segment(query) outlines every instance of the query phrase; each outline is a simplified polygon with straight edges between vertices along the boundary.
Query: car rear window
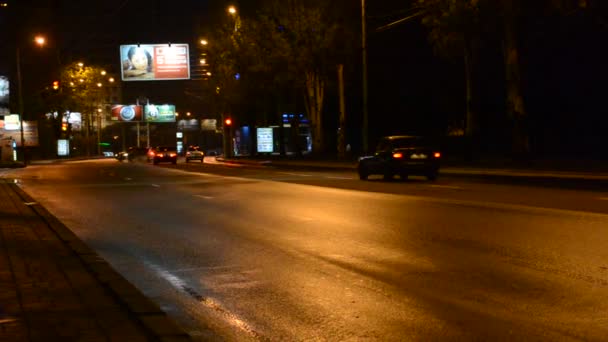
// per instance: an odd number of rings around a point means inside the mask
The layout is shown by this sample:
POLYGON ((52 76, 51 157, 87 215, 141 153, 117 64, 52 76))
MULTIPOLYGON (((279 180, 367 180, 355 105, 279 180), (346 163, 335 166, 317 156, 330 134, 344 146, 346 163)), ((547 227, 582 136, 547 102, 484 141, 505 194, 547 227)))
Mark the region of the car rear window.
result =
POLYGON ((165 146, 161 146, 156 149, 158 151, 166 152, 169 151, 175 151, 178 149, 175 147, 169 147, 165 146))
POLYGON ((400 138, 392 140, 391 145, 395 148, 405 148, 416 147, 427 146, 431 145, 430 141, 428 141, 428 139, 421 137, 409 137, 407 138, 400 138))

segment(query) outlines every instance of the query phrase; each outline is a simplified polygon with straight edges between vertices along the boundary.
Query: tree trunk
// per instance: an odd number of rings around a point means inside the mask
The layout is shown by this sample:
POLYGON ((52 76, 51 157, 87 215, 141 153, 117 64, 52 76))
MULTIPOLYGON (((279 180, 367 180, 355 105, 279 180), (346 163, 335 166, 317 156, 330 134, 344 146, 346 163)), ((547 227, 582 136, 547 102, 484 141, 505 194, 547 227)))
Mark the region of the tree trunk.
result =
POLYGON ((322 154, 325 150, 323 135, 322 113, 324 89, 325 83, 321 78, 319 72, 313 71, 308 71, 306 74, 306 87, 305 91, 306 99, 306 107, 312 129, 313 147, 313 153, 317 154, 322 154))
POLYGON ((505 76, 506 84, 506 100, 507 112, 512 123, 512 152, 515 158, 526 158, 530 151, 528 125, 528 118, 525 110, 523 97, 521 87, 521 77, 519 59, 519 51, 516 31, 515 26, 516 11, 511 0, 503 0, 504 20, 504 44, 503 48, 504 52, 505 76))

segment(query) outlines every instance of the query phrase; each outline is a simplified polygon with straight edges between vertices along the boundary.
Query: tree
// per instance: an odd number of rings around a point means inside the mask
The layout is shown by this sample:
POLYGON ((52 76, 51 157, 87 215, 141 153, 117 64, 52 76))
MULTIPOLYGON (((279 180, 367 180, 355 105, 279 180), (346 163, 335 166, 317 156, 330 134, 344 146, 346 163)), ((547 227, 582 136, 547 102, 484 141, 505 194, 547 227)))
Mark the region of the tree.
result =
MULTIPOLYGON (((61 70, 59 91, 61 103, 59 113, 74 112, 80 112, 84 114, 83 118, 85 126, 85 150, 88 156, 91 153, 90 130, 92 118, 97 115, 97 109, 103 107, 106 96, 106 73, 101 67, 95 66, 90 66, 75 62, 66 66, 61 70)), ((58 120, 62 121, 63 117, 59 116, 58 120)))
POLYGON ((466 94, 465 103, 465 133, 468 142, 467 153, 473 153, 472 149, 476 144, 475 140, 478 134, 479 122, 478 113, 474 106, 474 90, 473 74, 475 49, 478 44, 479 18, 479 2, 475 0, 418 0, 417 4, 422 12, 423 16, 422 23, 430 28, 429 39, 436 53, 448 57, 458 56, 463 58, 466 94))
POLYGON ((474 135, 475 125, 475 115, 470 109, 471 95, 471 51, 470 44, 481 32, 485 28, 479 23, 499 23, 497 32, 503 44, 503 55, 505 78, 505 88, 506 112, 512 123, 512 153, 516 156, 527 156, 530 151, 528 120, 522 87, 520 60, 521 56, 519 43, 520 35, 523 30, 522 25, 522 18, 534 17, 553 11, 566 13, 575 9, 588 7, 588 0, 545 0, 536 2, 519 0, 418 0, 418 5, 424 8, 427 14, 423 21, 431 30, 429 36, 434 45, 442 51, 446 51, 455 42, 464 46, 464 55, 467 80, 467 135, 474 135))

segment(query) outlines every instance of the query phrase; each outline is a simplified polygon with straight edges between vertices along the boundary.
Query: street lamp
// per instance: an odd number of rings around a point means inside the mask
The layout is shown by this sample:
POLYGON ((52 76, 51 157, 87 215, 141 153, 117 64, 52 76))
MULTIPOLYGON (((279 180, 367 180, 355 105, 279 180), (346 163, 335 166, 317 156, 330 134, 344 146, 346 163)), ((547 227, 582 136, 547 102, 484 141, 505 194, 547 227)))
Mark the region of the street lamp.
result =
POLYGON ((235 6, 229 6, 227 10, 230 16, 234 17, 234 32, 237 32, 240 25, 239 20, 240 20, 238 15, 237 10, 235 6))
POLYGON ((36 44, 42 47, 46 42, 46 41, 45 37, 38 35, 40 36, 36 36, 35 39, 36 44))
POLYGON ((208 45, 208 41, 205 39, 201 39, 200 42, 200 44, 205 46, 208 45))
POLYGON ((362 39, 361 43, 362 59, 362 108, 363 114, 362 133, 362 142, 363 152, 367 154, 369 145, 368 128, 368 87, 367 80, 368 76, 367 63, 367 43, 366 20, 366 4, 365 0, 361 0, 361 15, 362 39))
MULTIPOLYGON (((24 165, 27 165, 26 150, 25 146, 24 129, 24 124, 25 120, 24 113, 24 109, 22 85, 21 62, 20 48, 17 44, 16 51, 16 63, 17 71, 18 93, 18 107, 20 118, 20 138, 24 165)), ((46 41, 44 37, 40 36, 36 36, 34 40, 38 46, 42 47, 46 41)))

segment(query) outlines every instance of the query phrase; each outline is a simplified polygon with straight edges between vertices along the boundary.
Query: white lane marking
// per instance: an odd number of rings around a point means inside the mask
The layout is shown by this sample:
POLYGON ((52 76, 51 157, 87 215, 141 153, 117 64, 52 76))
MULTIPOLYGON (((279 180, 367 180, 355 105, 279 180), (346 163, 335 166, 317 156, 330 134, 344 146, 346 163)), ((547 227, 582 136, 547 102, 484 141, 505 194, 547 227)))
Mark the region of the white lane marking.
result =
POLYGON ((160 185, 156 184, 151 184, 151 186, 156 188, 160 188, 160 185))
POLYGON ((259 333, 256 331, 244 320, 212 298, 203 296, 194 289, 189 287, 186 281, 157 265, 144 261, 147 267, 151 269, 159 276, 167 281, 177 289, 191 296, 201 304, 221 314, 228 323, 255 337, 261 337, 259 333))
POLYGON ((27 206, 32 206, 37 204, 37 202, 25 202, 23 203, 27 206))
POLYGON ((312 177, 312 175, 308 174, 291 173, 285 172, 279 172, 282 174, 290 175, 295 176, 308 177, 312 177))
POLYGON ((211 196, 199 195, 194 195, 192 196, 197 197, 205 199, 212 199, 215 198, 211 196))
POLYGON ((127 177, 123 179, 126 181, 130 181, 133 179, 131 178, 127 177))
POLYGON ((350 180, 355 179, 352 177, 347 177, 331 176, 325 176, 325 178, 332 179, 350 180))
POLYGON ((453 189, 456 190, 462 190, 463 188, 458 186, 440 185, 429 185, 430 187, 437 188, 453 189))

